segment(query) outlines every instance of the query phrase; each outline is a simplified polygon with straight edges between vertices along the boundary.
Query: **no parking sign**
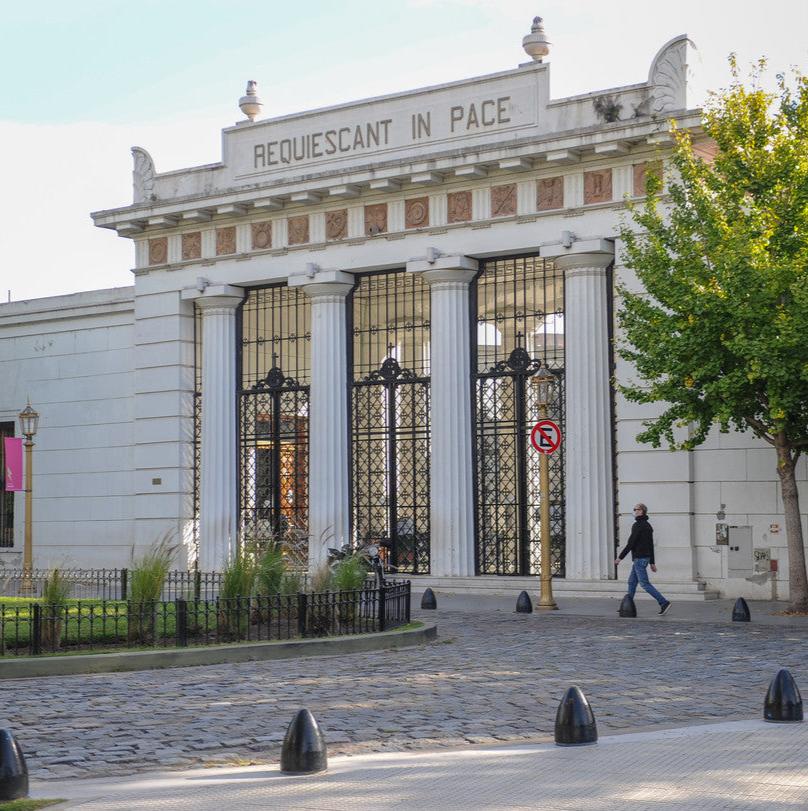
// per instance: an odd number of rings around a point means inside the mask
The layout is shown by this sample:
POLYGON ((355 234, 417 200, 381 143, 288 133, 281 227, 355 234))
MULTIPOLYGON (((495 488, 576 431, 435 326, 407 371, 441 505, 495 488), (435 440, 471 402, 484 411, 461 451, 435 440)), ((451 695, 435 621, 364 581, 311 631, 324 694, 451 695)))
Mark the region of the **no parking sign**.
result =
POLYGON ((536 423, 531 431, 531 442, 535 450, 542 454, 551 455, 559 448, 562 440, 562 435, 561 430, 558 424, 552 420, 548 419, 543 419, 536 423))

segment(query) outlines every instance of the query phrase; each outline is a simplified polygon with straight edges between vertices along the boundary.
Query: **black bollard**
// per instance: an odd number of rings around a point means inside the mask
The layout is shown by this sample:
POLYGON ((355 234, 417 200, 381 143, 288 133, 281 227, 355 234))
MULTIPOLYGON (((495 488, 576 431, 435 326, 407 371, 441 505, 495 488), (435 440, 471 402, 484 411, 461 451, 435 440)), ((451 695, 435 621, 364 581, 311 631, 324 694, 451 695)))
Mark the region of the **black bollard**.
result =
POLYGON ((532 613, 533 609, 532 602, 527 592, 523 590, 518 597, 516 605, 516 613, 532 613))
POLYGON ((578 686, 571 686, 565 693, 558 708, 555 724, 555 741, 557 745, 567 746, 593 744, 597 742, 597 725, 590 704, 578 686))
POLYGON ((8 801, 28 797, 29 787, 28 769, 21 748, 12 733, 6 729, 0 729, 0 801, 8 801))
POLYGON ((786 669, 781 669, 770 684, 764 702, 764 720, 769 722, 790 723, 803 721, 803 707, 800 692, 790 672, 786 669))
POLYGON ((317 722, 310 711, 302 708, 293 719, 288 728, 282 746, 280 767, 282 772, 297 774, 316 773, 327 770, 327 749, 325 739, 317 722))
POLYGON ((744 598, 739 597, 734 606, 732 613, 732 621, 739 622, 751 622, 751 616, 749 608, 744 598))
POLYGON ((432 589, 428 587, 423 594, 421 602, 421 610, 436 610, 437 604, 435 595, 432 589))
POLYGON ((619 616, 622 617, 637 618, 637 612, 634 600, 629 594, 626 594, 622 600, 619 609, 619 616))

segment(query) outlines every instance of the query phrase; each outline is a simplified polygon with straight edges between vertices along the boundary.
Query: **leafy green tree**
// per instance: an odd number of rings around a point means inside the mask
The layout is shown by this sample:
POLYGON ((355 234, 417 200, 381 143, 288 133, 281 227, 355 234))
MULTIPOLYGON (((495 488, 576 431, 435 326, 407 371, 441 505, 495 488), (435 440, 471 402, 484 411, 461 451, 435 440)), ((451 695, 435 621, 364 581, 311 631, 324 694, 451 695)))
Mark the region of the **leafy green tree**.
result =
POLYGON ((693 449, 704 441, 714 425, 722 431, 750 431, 774 447, 784 508, 792 610, 808 612, 808 586, 795 466, 802 451, 808 446, 808 79, 797 73, 791 82, 778 75, 777 92, 766 92, 760 84, 766 61, 760 60, 745 86, 731 56, 732 82, 728 88, 712 94, 705 109, 703 130, 715 146, 715 155, 707 157, 688 132, 674 130, 676 138, 665 194, 659 178, 648 177, 646 203, 631 208, 633 223, 624 224, 625 263, 634 269, 646 292, 636 293, 623 289, 618 319, 623 335, 619 353, 636 367, 639 382, 619 388, 634 403, 664 403, 662 415, 647 421, 637 440, 659 447, 664 442, 672 449, 693 449))

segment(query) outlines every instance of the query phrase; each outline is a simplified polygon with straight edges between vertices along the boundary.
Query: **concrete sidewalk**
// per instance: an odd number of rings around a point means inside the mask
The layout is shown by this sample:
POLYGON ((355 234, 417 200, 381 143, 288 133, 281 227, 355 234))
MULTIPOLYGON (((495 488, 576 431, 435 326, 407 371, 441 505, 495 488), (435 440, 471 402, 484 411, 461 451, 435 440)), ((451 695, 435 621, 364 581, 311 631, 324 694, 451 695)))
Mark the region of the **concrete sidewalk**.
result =
MULTIPOLYGON (((639 620, 653 620, 672 622, 733 624, 731 617, 735 599, 720 599, 701 602, 685 600, 679 601, 673 600, 671 607, 664 617, 658 616, 658 604, 644 592, 638 591, 635 600, 639 620)), ((617 614, 622 597, 574 597, 556 593, 555 598, 560 610, 541 612, 546 617, 572 616, 597 617, 624 623, 636 620, 619 618, 617 614)), ((511 612, 515 610, 516 598, 511 596, 443 592, 436 592, 438 608, 435 614, 440 615, 441 610, 462 611, 473 613, 489 611, 511 612)), ((752 625, 780 626, 808 629, 808 616, 787 616, 782 613, 788 610, 788 602, 748 600, 752 625)), ((413 608, 419 606, 422 592, 413 590, 413 608)), ((536 613, 539 596, 538 591, 529 592, 536 613)), ((431 616, 432 612, 423 613, 431 616)))
POLYGON ((124 778, 33 783, 32 796, 67 798, 66 808, 99 811, 174 809, 213 811, 259 808, 329 811, 404 809, 411 811, 440 808, 449 811, 474 811, 478 809, 542 809, 546 811, 609 811, 620 808, 678 811, 724 809, 794 810, 808 808, 808 726, 801 724, 777 725, 755 720, 730 722, 602 737, 596 746, 560 747, 550 744, 473 747, 435 752, 382 754, 331 758, 327 774, 291 777, 280 774, 277 765, 167 772, 124 778))

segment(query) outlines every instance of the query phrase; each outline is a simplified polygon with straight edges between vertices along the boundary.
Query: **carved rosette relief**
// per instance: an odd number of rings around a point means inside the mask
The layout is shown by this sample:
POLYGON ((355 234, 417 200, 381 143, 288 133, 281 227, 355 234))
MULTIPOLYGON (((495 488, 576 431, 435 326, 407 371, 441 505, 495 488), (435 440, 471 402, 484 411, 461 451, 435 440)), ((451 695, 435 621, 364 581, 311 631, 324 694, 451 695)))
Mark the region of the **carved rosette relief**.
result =
POLYGON ((564 184, 562 176, 539 179, 537 186, 537 208, 539 211, 559 209, 564 207, 564 184))
POLYGON ((216 229, 216 256, 232 254, 236 253, 236 231, 235 226, 229 226, 216 229))
POLYGON ((472 217, 472 195, 471 191, 462 191, 447 194, 447 221, 451 223, 470 221, 472 217))
POLYGON ((288 217, 288 241, 289 245, 294 245, 305 244, 309 242, 309 216, 307 215, 288 217))
POLYGON ((387 232, 387 203, 368 205, 364 206, 365 233, 369 235, 373 235, 387 232))
POLYGON ((491 187, 491 217, 514 216, 517 212, 517 192, 516 183, 491 187))
POLYGON ((428 227, 429 223, 429 197, 420 197, 411 199, 405 201, 405 226, 407 229, 428 227))
POLYGON ((341 209, 339 210, 326 212, 326 239, 330 241, 343 239, 347 238, 347 228, 348 220, 347 209, 341 209))
POLYGON ((193 260, 201 258, 201 231, 186 233, 182 234, 181 241, 181 255, 183 261, 193 260))
POLYGON ((591 204, 608 202, 612 202, 612 173, 611 169, 604 169, 602 170, 595 170, 584 173, 584 204, 591 204))
POLYGON ((254 222, 251 225, 252 250, 262 250, 272 248, 272 226, 271 221, 254 222))
POLYGON ((646 181, 649 174, 662 178, 662 169, 661 162, 656 161, 654 162, 646 162, 633 165, 633 196, 638 197, 645 196, 646 190, 646 181))
POLYGON ((168 242, 167 237, 154 238, 149 240, 149 265, 158 265, 167 263, 168 247, 168 242))

